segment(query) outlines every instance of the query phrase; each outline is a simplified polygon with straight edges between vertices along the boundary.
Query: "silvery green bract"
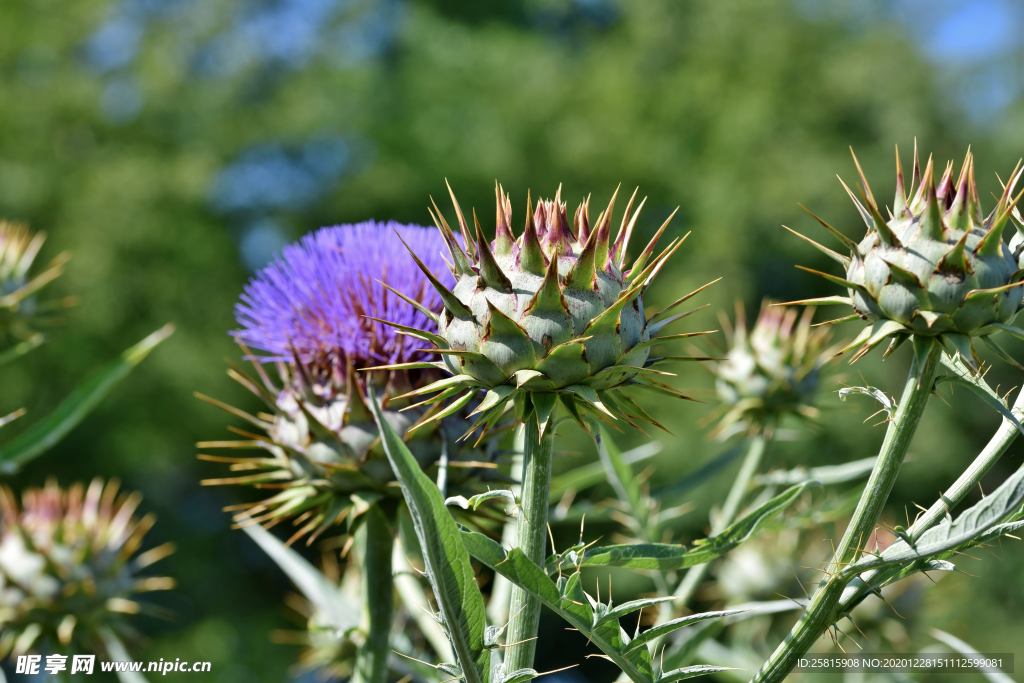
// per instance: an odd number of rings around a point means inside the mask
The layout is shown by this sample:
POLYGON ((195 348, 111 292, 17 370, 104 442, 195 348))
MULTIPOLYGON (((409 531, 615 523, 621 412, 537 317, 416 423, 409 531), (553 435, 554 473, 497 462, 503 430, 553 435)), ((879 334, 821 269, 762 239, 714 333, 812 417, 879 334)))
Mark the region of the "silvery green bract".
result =
POLYGON ((809 418, 815 418, 819 413, 812 404, 822 381, 822 367, 834 350, 825 348, 832 333, 826 328, 812 328, 813 309, 808 308, 802 316, 794 309, 787 310, 766 300, 752 329, 748 331, 743 306, 737 301, 735 328, 722 316, 728 343, 725 359, 711 367, 716 379, 716 390, 724 412, 716 431, 721 437, 739 428, 759 431, 769 424, 774 425, 787 413, 809 418))
POLYGON ((846 268, 845 278, 816 273, 848 289, 848 296, 811 300, 805 303, 846 303, 852 305, 858 316, 871 323, 845 350, 858 348, 854 361, 885 339, 895 335, 894 347, 911 335, 936 336, 945 344, 954 348, 975 368, 979 364, 973 340, 981 337, 1004 358, 1008 356, 987 337, 1008 326, 1022 305, 1021 272, 1010 248, 1002 241, 1002 233, 1018 199, 1011 194, 1022 172, 1015 168, 993 212, 984 216, 976 187, 973 157, 969 152, 954 183, 951 161, 936 185, 934 164, 930 157, 922 175, 916 153, 910 185, 906 189, 897 151, 896 191, 890 219, 884 219, 858 163, 862 203, 847 189, 869 231, 858 244, 818 219, 850 249, 849 258, 816 244, 846 268))
POLYGON ((125 616, 144 610, 134 596, 147 591, 170 589, 174 584, 173 578, 140 576, 140 571, 174 551, 171 543, 137 554, 144 536, 154 521, 150 515, 139 519, 134 515, 142 496, 118 492, 117 481, 105 483, 97 477, 87 489, 78 483, 65 490, 51 480, 41 489, 25 489, 21 505, 7 487, 0 488, 0 654, 22 654, 29 650, 84 653, 107 653, 110 637, 132 641, 137 635, 125 616))
POLYGON ((502 188, 496 186, 496 235, 493 242, 486 239, 474 213, 475 239, 453 193, 452 197, 465 250, 436 206, 434 217, 450 251, 456 285, 449 290, 420 263, 444 302, 444 311, 437 318, 438 334, 402 328, 434 343, 445 362, 437 364, 454 375, 413 393, 441 392, 434 400, 454 399, 453 406, 465 405, 480 388, 488 393, 475 412, 481 416, 473 426, 486 432, 512 402, 521 418, 536 408, 542 432, 559 399, 578 422, 584 409, 621 419, 651 421, 644 411, 619 389, 639 385, 677 398, 683 395, 657 378, 667 374, 651 367, 667 358, 650 358, 651 347, 668 339, 693 335, 657 336, 666 325, 693 312, 669 315, 695 291, 648 318, 642 301, 645 290, 685 238, 676 238, 657 256, 654 248, 668 224, 667 220, 629 269, 625 268, 627 248, 643 202, 632 212, 636 192, 631 198, 614 241, 611 236, 615 194, 592 229, 587 199, 578 206, 570 223, 560 189, 553 200, 540 200, 534 210, 528 197, 524 232, 516 239, 511 232, 512 204, 502 188))

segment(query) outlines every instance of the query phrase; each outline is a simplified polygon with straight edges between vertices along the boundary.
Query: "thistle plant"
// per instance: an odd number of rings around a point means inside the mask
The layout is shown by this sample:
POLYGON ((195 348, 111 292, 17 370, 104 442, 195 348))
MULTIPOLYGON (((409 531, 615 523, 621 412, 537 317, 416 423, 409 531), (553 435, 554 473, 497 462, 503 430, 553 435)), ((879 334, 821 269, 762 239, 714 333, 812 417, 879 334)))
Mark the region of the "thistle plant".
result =
MULTIPOLYGON (((617 567, 667 574, 714 560, 757 535, 772 519, 805 496, 811 482, 804 481, 761 503, 735 523, 713 538, 697 540, 690 548, 677 544, 644 542, 602 546, 581 539, 578 544, 554 551, 541 565, 528 559, 522 547, 505 548, 485 535, 456 526, 437 487, 427 478, 406 445, 391 429, 371 395, 386 453, 402 486, 437 607, 436 618, 450 641, 454 661, 433 665, 446 678, 475 683, 521 683, 541 675, 531 667, 515 669, 509 654, 516 643, 508 623, 487 624, 482 597, 470 558, 474 558, 563 619, 603 653, 599 655, 619 666, 624 676, 637 683, 668 683, 729 669, 712 663, 677 667, 657 646, 669 634, 741 617, 749 607, 691 614, 666 621, 641 632, 636 614, 671 603, 676 599, 668 594, 616 603, 597 584, 591 592, 584 587, 582 570, 588 567, 617 567)), ((625 492, 626 501, 633 501, 641 486, 622 453, 604 436, 599 442, 608 475, 616 490, 625 492)), ((507 492, 483 494, 494 497, 507 492)))
POLYGON ((891 336, 888 354, 910 338, 915 354, 902 395, 891 411, 885 439, 862 496, 822 580, 792 632, 758 672, 755 681, 781 681, 793 667, 796 659, 836 622, 848 614, 849 602, 841 604, 846 591, 860 592, 858 585, 871 586, 882 568, 893 568, 890 580, 932 567, 960 547, 996 537, 1014 526, 1024 487, 1018 480, 1024 471, 1013 476, 995 493, 957 519, 939 524, 940 512, 908 532, 884 552, 869 552, 866 543, 872 536, 932 390, 940 380, 968 385, 1001 411, 1013 426, 1021 426, 1016 417, 976 374, 980 362, 974 341, 983 338, 1000 356, 1014 361, 988 337, 1001 329, 1023 337, 1024 333, 1009 325, 1021 306, 1023 282, 1014 256, 1001 237, 1019 197, 1012 194, 1021 172, 1014 169, 992 213, 983 216, 975 182, 973 157, 969 152, 955 183, 951 163, 937 184, 931 158, 922 174, 916 152, 911 180, 906 188, 897 152, 896 192, 891 219, 885 221, 859 166, 861 202, 849 192, 869 231, 859 244, 818 219, 850 249, 850 257, 815 244, 846 268, 846 278, 818 273, 847 289, 847 295, 807 301, 814 304, 842 303, 854 306, 854 315, 871 323, 845 350, 855 350, 854 361, 891 336), (938 376, 940 361, 953 372, 938 376), (942 356, 945 346, 953 355, 942 356))
MULTIPOLYGON (((814 402, 823 378, 823 367, 836 350, 826 347, 831 334, 828 328, 812 328, 813 309, 807 308, 802 316, 794 309, 785 310, 765 300, 753 328, 748 331, 745 312, 741 302, 737 301, 734 326, 724 315, 719 316, 726 333, 727 348, 724 359, 709 366, 714 375, 717 394, 721 403, 717 413, 724 413, 712 433, 721 437, 739 431, 746 433, 745 455, 725 501, 712 521, 711 534, 716 535, 735 521, 777 429, 783 419, 790 415, 806 419, 816 418, 819 414, 814 402)), ((676 591, 683 605, 690 600, 707 574, 710 564, 702 564, 689 570, 676 591)))
POLYGON ((975 180, 973 156, 968 152, 955 183, 951 161, 936 186, 934 161, 930 157, 922 175, 916 149, 910 185, 906 187, 897 150, 897 177, 892 219, 885 220, 857 162, 862 203, 846 188, 869 231, 858 244, 819 219, 821 223, 851 250, 848 257, 811 242, 847 269, 845 278, 805 269, 847 288, 847 295, 809 301, 816 304, 841 303, 851 305, 855 311, 847 319, 860 318, 870 323, 844 351, 856 349, 854 361, 885 340, 891 338, 889 353, 911 337, 934 339, 958 352, 975 370, 980 364, 974 341, 981 338, 1003 358, 1009 358, 989 336, 1005 328, 1019 312, 1024 294, 1017 261, 1001 236, 1019 198, 1012 194, 1023 170, 1015 168, 993 212, 983 215, 975 180))
POLYGON ((828 328, 812 328, 813 309, 808 308, 801 317, 794 309, 786 311, 765 300, 753 328, 748 331, 742 302, 737 301, 734 328, 724 315, 720 317, 726 333, 727 349, 723 360, 710 366, 715 377, 715 386, 720 405, 719 412, 724 412, 713 434, 722 437, 738 431, 757 433, 769 430, 788 414, 808 419, 816 419, 820 413, 813 403, 822 381, 822 367, 836 350, 826 346, 831 334, 828 328))
MULTIPOLYGON (((654 420, 623 390, 634 385, 677 398, 687 397, 657 378, 667 374, 652 367, 675 357, 651 358, 651 348, 668 340, 700 333, 657 337, 666 326, 692 312, 670 313, 696 293, 690 293, 649 318, 644 310, 643 294, 684 238, 676 238, 658 255, 654 251, 672 216, 663 225, 627 270, 627 250, 644 201, 633 212, 634 191, 613 240, 612 222, 617 190, 592 227, 587 198, 576 208, 571 223, 559 189, 553 200, 540 200, 535 210, 527 196, 524 232, 516 239, 512 233, 511 200, 496 184, 495 240, 487 240, 474 213, 473 231, 449 187, 463 244, 435 204, 432 216, 449 250, 454 287, 446 286, 410 247, 414 259, 442 299, 444 309, 436 316, 437 334, 396 323, 397 328, 434 344, 450 376, 408 394, 436 394, 428 403, 451 401, 439 414, 447 414, 470 402, 482 389, 486 396, 473 412, 478 418, 469 431, 487 431, 510 409, 525 430, 517 541, 525 556, 537 566, 544 563, 556 406, 586 429, 590 420, 620 421, 633 425, 654 420)), ((541 601, 518 587, 512 593, 508 634, 513 642, 504 658, 507 672, 532 667, 541 601)))
POLYGON ((254 415, 198 395, 259 428, 260 434, 241 432, 244 440, 200 442, 199 448, 264 450, 260 457, 198 456, 205 460, 228 463, 238 476, 203 481, 208 485, 243 485, 271 493, 263 500, 234 507, 236 523, 273 525, 289 519, 296 528, 288 543, 304 538, 308 546, 334 526, 344 523, 351 541, 361 535, 366 620, 355 668, 356 680, 380 683, 387 678, 393 595, 391 571, 395 515, 401 498, 391 468, 380 447, 379 432, 365 401, 371 387, 384 396, 388 424, 408 442, 421 466, 439 465, 439 485, 448 489, 471 475, 479 479, 497 453, 455 443, 467 425, 464 412, 432 410, 415 404, 404 395, 441 377, 441 370, 424 356, 429 344, 381 322, 386 319, 404 327, 431 329, 442 300, 404 252, 403 241, 423 252, 429 278, 448 278, 440 252, 445 244, 434 231, 417 226, 370 222, 322 229, 285 248, 281 256, 257 274, 246 287, 235 313, 240 328, 232 333, 253 362, 257 379, 234 367, 227 373, 264 401, 272 413, 254 415), (276 363, 280 385, 271 380, 262 363, 276 363))
POLYGON ((173 588, 173 578, 147 575, 143 570, 173 552, 173 544, 163 544, 139 554, 144 537, 155 521, 151 515, 139 518, 135 515, 142 498, 138 493, 119 493, 117 481, 104 482, 97 477, 87 488, 78 483, 64 490, 51 479, 42 489, 25 489, 20 503, 8 487, 0 488, 0 653, 4 656, 42 649, 65 653, 106 653, 123 648, 122 641, 133 642, 139 637, 130 620, 130 615, 156 611, 137 598, 148 592, 173 588))

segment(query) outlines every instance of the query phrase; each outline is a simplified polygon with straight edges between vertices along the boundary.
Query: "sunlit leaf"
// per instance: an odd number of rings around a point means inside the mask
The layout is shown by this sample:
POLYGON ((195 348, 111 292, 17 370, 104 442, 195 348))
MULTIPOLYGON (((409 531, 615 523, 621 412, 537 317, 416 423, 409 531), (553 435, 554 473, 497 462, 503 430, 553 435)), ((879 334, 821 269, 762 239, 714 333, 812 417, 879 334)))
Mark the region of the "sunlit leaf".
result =
POLYGON ((88 415, 111 390, 154 348, 173 333, 174 327, 169 324, 158 330, 127 350, 115 361, 92 375, 71 392, 50 415, 36 423, 0 448, 0 471, 9 474, 16 472, 22 465, 53 447, 88 415))
POLYGON ((484 645, 486 623, 483 598, 477 585, 469 555, 460 538, 459 529, 447 510, 440 490, 424 473, 412 454, 386 421, 371 388, 369 402, 381 434, 384 450, 399 481, 412 518, 430 583, 464 679, 468 683, 487 683, 490 678, 490 654, 484 645))

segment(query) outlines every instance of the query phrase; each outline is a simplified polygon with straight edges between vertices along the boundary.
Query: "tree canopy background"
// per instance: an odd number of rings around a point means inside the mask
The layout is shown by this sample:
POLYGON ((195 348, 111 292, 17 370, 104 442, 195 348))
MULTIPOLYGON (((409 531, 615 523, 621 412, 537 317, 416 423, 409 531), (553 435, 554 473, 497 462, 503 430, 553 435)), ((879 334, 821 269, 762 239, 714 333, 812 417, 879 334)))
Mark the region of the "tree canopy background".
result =
MULTIPOLYGON (((152 638, 142 658, 211 659, 217 682, 285 680, 296 650, 267 642, 273 629, 290 628, 281 599, 289 583, 244 535, 232 529, 221 507, 247 500, 245 491, 201 488, 198 481, 221 470, 196 460, 194 442, 222 437, 228 417, 191 397, 194 390, 246 406, 254 401, 226 377, 223 358, 240 356, 227 333, 234 325, 232 308, 247 278, 285 243, 316 227, 375 218, 427 224, 430 194, 445 208, 446 177, 464 204, 490 217, 495 178, 510 192, 519 218, 527 195, 552 195, 560 182, 570 203, 590 193, 601 206, 619 182, 649 197, 642 229, 649 236, 675 206, 681 207, 672 229, 692 234, 651 293, 656 306, 721 275, 696 326, 719 327, 713 312, 740 298, 754 311, 763 296, 789 300, 834 293, 832 286, 792 267, 797 263, 826 271, 824 256, 778 227, 783 223, 825 241, 798 201, 855 237, 863 230, 835 174, 854 175, 848 147, 854 146, 877 195, 888 197, 894 184, 893 145, 899 144, 906 164, 915 141, 940 162, 960 158, 972 144, 986 197, 1024 152, 1024 101, 1019 80, 1024 12, 1010 1, 734 0, 715 2, 580 0, 202 0, 39 0, 0 3, 0 214, 49 233, 45 257, 67 249, 74 257, 55 288, 81 299, 46 346, 5 371, 0 415, 20 406, 43 415, 92 368, 169 320, 179 329, 81 428, 15 479, 16 486, 117 475, 160 515, 152 539, 180 545, 166 566, 181 586, 161 597, 175 617, 143 623, 152 638)), ((929 622, 991 651, 1009 651, 1024 639, 1024 549, 1007 546, 1001 558, 970 565, 983 578, 952 577, 926 606, 929 622)), ((894 494, 893 510, 912 500, 928 503, 976 453, 1000 418, 963 392, 931 407, 894 494)), ((882 430, 860 422, 874 408, 841 404, 833 392, 824 397, 826 427, 773 453, 773 466, 838 463, 874 454, 882 430)), ((692 469, 721 449, 695 425, 708 406, 648 403, 676 436, 662 435, 659 478, 692 469)), ((902 381, 907 358, 873 356, 842 372, 893 392, 902 381)), ((701 534, 706 510, 725 492, 727 476, 695 495, 698 511, 680 520, 680 541, 701 534)), ((538 670, 575 662, 552 634, 539 648, 538 670)), ((1005 388, 1021 384, 1020 373, 998 362, 989 379, 1005 388)), ((678 385, 708 390, 707 375, 690 368, 678 385)), ((990 475, 995 483, 1018 465, 1020 446, 990 475)), ((608 681, 613 673, 598 666, 585 673, 608 681)), ((1004 342, 1020 359, 1022 345, 1004 342)))

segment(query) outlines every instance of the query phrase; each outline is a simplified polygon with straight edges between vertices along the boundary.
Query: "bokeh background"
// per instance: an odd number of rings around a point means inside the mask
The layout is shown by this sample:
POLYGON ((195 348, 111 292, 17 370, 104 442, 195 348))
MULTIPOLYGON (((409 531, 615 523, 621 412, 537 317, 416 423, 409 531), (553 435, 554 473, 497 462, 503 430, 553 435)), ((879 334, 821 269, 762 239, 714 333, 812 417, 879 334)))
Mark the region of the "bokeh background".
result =
MULTIPOLYGON (((551 196, 560 182, 570 203, 590 192, 601 206, 618 183, 649 197, 641 228, 647 236, 679 205, 673 230, 693 232, 650 296, 662 304, 720 275, 692 329, 719 327, 713 312, 740 298, 755 311, 762 297, 799 298, 835 293, 830 285, 792 267, 797 263, 827 271, 832 264, 779 226, 784 223, 826 242, 828 237, 796 205, 800 201, 852 236, 863 230, 834 174, 854 175, 848 147, 855 147, 878 196, 888 196, 894 183, 893 145, 908 159, 915 140, 941 162, 974 150, 985 198, 1024 152, 1024 6, 1014 0, 726 0, 718 2, 555 0, 35 0, 0 3, 0 214, 50 233, 44 258, 68 249, 74 258, 54 289, 82 299, 47 345, 8 369, 1 378, 0 415, 23 405, 42 416, 91 369, 169 320, 179 328, 82 427, 15 479, 16 486, 114 475, 145 494, 144 507, 159 514, 152 541, 175 540, 180 549, 165 565, 181 586, 160 598, 176 617, 143 623, 151 638, 143 657, 211 660, 218 683, 289 680, 296 649, 269 642, 272 630, 291 627, 282 600, 290 585, 243 534, 231 530, 221 507, 249 499, 246 492, 200 488, 198 483, 221 469, 195 460, 195 441, 225 437, 229 417, 191 397, 197 390, 255 410, 252 399, 226 377, 224 357, 239 357, 228 336, 240 288, 283 244, 318 226, 377 218, 426 223, 428 195, 443 200, 447 177, 463 203, 490 217, 496 178, 511 192, 518 217, 527 191, 551 196)), ((963 567, 979 577, 951 576, 924 598, 922 623, 956 633, 985 651, 1012 651, 1024 641, 1024 544, 963 567)), ((914 500, 927 505, 966 465, 998 423, 998 417, 963 392, 931 405, 893 497, 893 511, 914 500)), ((823 397, 825 427, 772 450, 771 466, 838 463, 874 455, 884 430, 861 422, 874 409, 865 399, 842 405, 832 391, 823 397)), ((674 432, 657 462, 659 479, 670 480, 722 451, 696 424, 708 405, 647 402, 674 432)), ((908 361, 904 352, 882 364, 878 354, 842 370, 849 380, 898 392, 908 361)), ((704 534, 708 508, 725 494, 727 474, 689 494, 696 509, 679 519, 678 541, 704 534)), ((579 661, 554 622, 539 650, 539 671, 579 661)), ((989 378, 1005 390, 1022 382, 1021 374, 997 362, 989 378)), ((1020 464, 1020 446, 984 482, 989 490, 1020 464)), ((709 378, 691 367, 678 383, 708 396, 709 378)), ((610 681, 613 673, 598 662, 574 676, 610 681)), ((908 626, 910 650, 930 641, 925 628, 908 626)), ((1018 358, 1023 346, 1005 341, 1018 358)))

